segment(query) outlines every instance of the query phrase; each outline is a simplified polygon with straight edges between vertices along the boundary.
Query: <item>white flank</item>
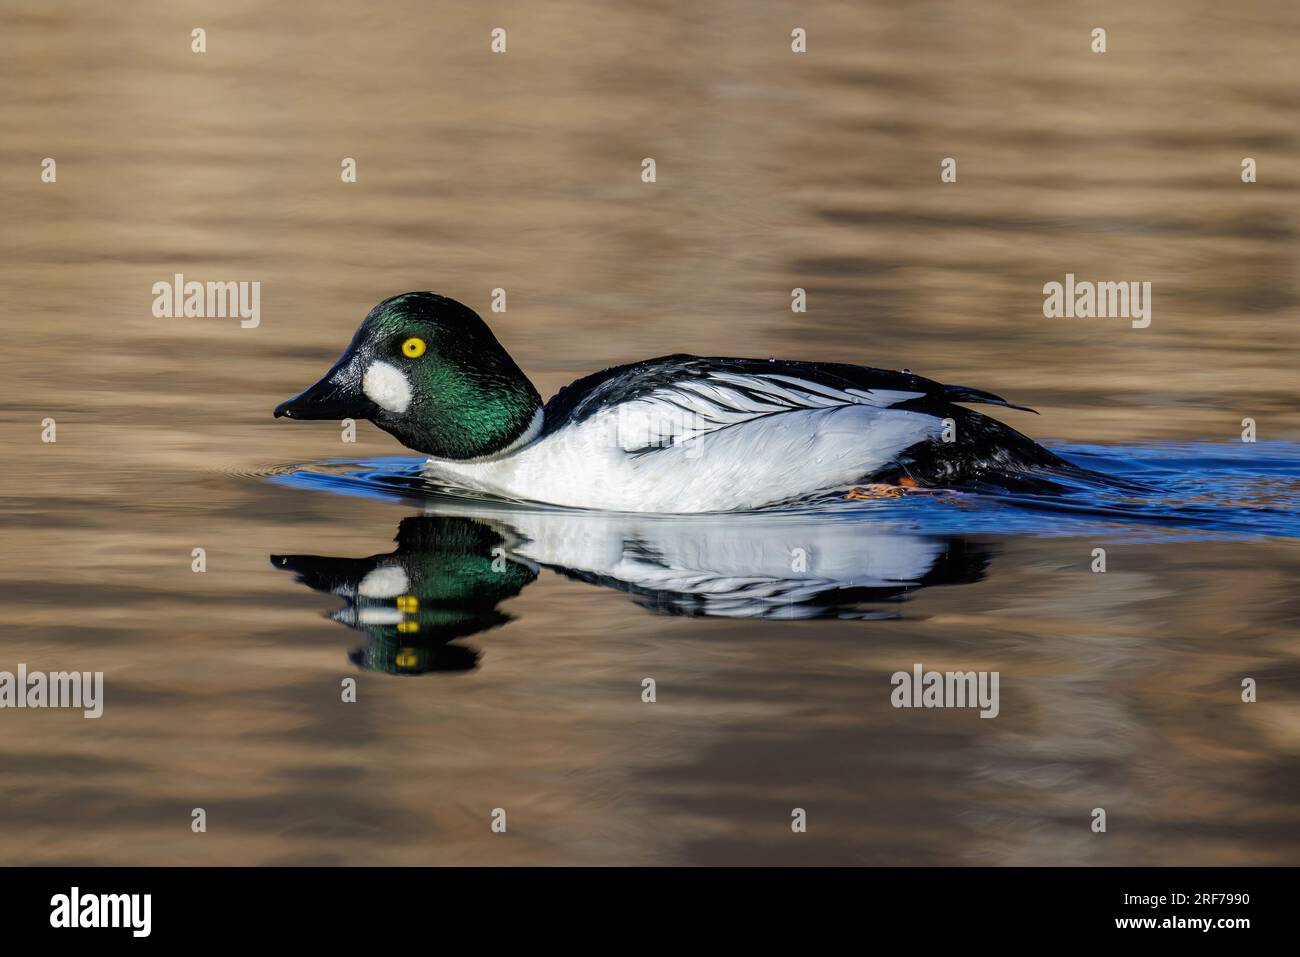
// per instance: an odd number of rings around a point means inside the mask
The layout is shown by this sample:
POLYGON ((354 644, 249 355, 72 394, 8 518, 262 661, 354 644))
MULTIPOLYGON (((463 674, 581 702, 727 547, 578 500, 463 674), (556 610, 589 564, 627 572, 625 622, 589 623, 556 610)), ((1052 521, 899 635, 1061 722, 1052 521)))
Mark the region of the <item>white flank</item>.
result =
POLYGON ((756 416, 706 430, 636 416, 613 408, 526 446, 513 454, 480 463, 431 459, 425 468, 431 475, 471 489, 512 498, 574 507, 636 512, 685 513, 754 509, 787 499, 852 484, 890 465, 902 450, 942 432, 942 419, 929 415, 862 404, 795 410, 756 416), (658 447, 631 453, 650 436, 658 447))

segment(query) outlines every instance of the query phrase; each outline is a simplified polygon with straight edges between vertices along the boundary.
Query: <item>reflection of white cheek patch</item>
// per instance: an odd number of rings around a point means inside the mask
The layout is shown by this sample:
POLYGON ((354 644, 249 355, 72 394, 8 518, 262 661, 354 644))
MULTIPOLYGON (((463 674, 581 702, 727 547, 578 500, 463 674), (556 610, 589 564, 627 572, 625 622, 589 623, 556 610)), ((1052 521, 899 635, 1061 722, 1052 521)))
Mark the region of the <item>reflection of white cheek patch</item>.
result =
POLYGON ((357 616, 358 625, 367 626, 380 626, 398 624, 403 618, 402 613, 394 608, 365 608, 360 610, 357 616))
POLYGON ((369 571, 360 582, 357 590, 360 596, 368 598, 389 598, 398 596, 405 592, 408 586, 408 577, 401 566, 382 566, 369 571))
POLYGON ((386 411, 397 413, 404 413, 409 405, 412 393, 410 385, 405 375, 397 367, 382 361, 376 361, 367 368, 363 376, 362 387, 366 396, 386 411))

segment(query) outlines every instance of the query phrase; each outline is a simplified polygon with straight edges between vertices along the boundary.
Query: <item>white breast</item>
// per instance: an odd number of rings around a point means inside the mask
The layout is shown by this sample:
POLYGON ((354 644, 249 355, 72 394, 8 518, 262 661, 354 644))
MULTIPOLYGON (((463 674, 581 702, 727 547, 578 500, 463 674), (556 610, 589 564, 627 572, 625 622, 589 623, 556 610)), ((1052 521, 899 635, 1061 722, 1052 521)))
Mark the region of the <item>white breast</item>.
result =
POLYGON ((644 421, 635 408, 617 407, 555 432, 501 459, 469 463, 430 459, 427 474, 442 481, 509 498, 575 507, 637 512, 686 513, 753 509, 780 501, 853 484, 891 464, 904 448, 940 434, 943 422, 935 416, 867 404, 853 404, 766 414, 707 430, 680 424, 666 428, 655 419, 644 421), (666 446, 628 452, 645 446, 644 436, 661 436, 666 446))

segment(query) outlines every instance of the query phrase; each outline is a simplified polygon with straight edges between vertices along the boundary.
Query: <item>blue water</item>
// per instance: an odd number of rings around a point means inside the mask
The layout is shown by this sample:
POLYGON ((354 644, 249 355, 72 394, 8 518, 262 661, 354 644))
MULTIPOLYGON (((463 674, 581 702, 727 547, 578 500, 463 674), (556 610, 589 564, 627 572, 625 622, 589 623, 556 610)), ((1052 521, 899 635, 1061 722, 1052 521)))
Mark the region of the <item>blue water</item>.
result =
MULTIPOLYGON (((1300 537, 1300 445, 1282 442, 1223 444, 1197 443, 1136 446, 1056 445, 1052 450, 1069 461, 1099 475, 1096 480, 1085 477, 1063 479, 1062 490, 1048 494, 909 490, 895 497, 845 499, 842 493, 816 503, 780 508, 782 513, 839 520, 869 518, 933 534, 1103 535, 1129 541, 1153 541, 1300 537)), ((374 497, 434 507, 440 502, 473 502, 485 508, 505 503, 432 483, 421 475, 422 458, 386 457, 360 460, 336 460, 278 470, 271 480, 288 486, 343 495, 374 497)))

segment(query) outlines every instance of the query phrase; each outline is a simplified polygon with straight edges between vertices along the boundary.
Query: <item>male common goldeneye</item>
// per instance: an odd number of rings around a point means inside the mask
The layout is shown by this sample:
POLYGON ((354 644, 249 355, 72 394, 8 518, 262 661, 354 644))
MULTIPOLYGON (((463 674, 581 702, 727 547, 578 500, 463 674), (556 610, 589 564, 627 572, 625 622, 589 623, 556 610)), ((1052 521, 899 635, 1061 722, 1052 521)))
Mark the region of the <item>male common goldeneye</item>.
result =
POLYGON ((517 500, 621 511, 675 513, 742 510, 795 501, 869 482, 929 487, 961 485, 1032 486, 1040 472, 1072 467, 1016 430, 954 403, 986 403, 1030 411, 981 390, 944 385, 917 375, 847 364, 673 355, 606 369, 563 387, 544 407, 539 394, 477 314, 457 301, 425 291, 384 299, 367 315, 345 352, 319 382, 276 408, 274 415, 298 419, 368 419, 408 447, 431 456, 425 472, 436 481, 517 500))

